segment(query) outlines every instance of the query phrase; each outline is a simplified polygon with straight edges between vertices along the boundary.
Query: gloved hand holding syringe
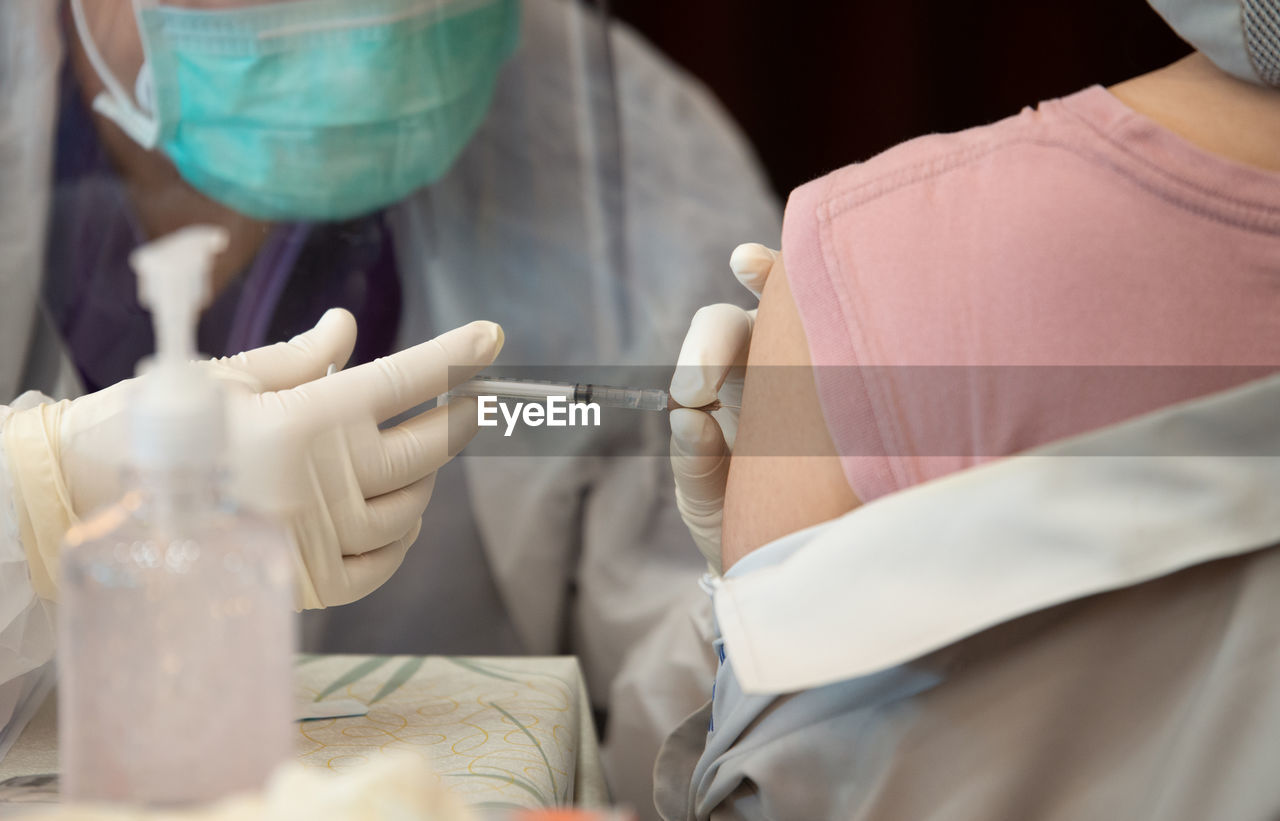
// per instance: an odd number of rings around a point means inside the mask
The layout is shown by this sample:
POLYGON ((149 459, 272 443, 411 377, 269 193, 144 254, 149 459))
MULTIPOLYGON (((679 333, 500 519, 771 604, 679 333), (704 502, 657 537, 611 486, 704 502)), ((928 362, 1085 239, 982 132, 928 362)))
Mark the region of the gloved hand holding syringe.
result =
MULTIPOLYGON (((457 386, 449 392, 448 396, 493 396, 509 399, 525 399, 544 400, 550 397, 562 397, 570 403, 594 403, 602 407, 657 411, 666 411, 684 407, 672 399, 667 390, 654 388, 620 387, 594 384, 484 376, 479 376, 457 386)), ((721 400, 717 400, 694 409, 708 412, 724 409, 737 409, 739 405, 721 400)))

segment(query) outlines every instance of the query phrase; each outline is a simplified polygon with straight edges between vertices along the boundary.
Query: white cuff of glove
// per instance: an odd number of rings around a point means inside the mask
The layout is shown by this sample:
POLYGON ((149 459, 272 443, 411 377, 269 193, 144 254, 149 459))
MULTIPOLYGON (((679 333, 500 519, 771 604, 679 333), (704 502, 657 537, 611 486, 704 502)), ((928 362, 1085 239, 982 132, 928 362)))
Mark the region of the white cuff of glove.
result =
POLYGON ((60 550, 66 531, 77 521, 60 465, 59 430, 61 415, 70 402, 65 400, 15 412, 9 416, 3 428, 4 450, 8 463, 19 533, 28 561, 33 587, 42 598, 53 600, 56 596, 60 550))

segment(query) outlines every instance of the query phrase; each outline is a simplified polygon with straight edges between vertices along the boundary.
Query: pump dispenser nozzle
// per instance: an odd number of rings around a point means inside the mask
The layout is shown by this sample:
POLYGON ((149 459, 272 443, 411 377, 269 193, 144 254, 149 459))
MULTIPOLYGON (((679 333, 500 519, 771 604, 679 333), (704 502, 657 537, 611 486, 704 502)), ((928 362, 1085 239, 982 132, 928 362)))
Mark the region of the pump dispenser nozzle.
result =
POLYGON ((155 329, 157 361, 185 362, 195 357, 195 332, 199 313, 209 299, 209 278, 214 258, 226 248, 229 239, 226 230, 216 226, 196 225, 180 230, 139 248, 130 255, 129 260, 137 273, 139 302, 151 311, 155 329))
POLYGON ((152 312, 157 349, 154 360, 138 369, 144 377, 136 394, 131 439, 133 459, 139 468, 210 468, 216 465, 224 439, 223 398, 217 382, 193 365, 198 318, 209 297, 209 277, 214 259, 228 244, 228 233, 220 227, 200 225, 185 228, 139 248, 129 256, 139 279, 139 301, 152 312))

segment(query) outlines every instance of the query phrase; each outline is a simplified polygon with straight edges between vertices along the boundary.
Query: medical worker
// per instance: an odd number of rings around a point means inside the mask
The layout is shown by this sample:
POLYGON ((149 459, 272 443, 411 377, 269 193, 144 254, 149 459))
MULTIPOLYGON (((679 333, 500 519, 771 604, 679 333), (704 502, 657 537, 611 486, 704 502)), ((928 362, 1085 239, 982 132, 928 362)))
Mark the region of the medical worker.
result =
POLYGON ((751 347, 734 459, 711 417, 688 410, 674 412, 672 450, 682 508, 712 567, 715 621, 706 627, 715 668, 711 699, 673 732, 658 759, 657 804, 663 819, 748 818, 1273 818, 1280 811, 1277 677, 1280 673, 1280 518, 1272 514, 1276 486, 1277 251, 1280 246, 1280 6, 1263 0, 1153 0, 1152 4, 1198 52, 1170 66, 1107 89, 1096 86, 980 129, 924 137, 797 189, 788 201, 781 256, 757 246, 739 249, 740 274, 763 295, 758 317, 727 307, 698 313, 681 356, 696 366, 677 398, 693 407, 751 347), (826 437, 825 449, 779 454, 764 448, 807 420, 826 437), (781 391, 752 369, 772 364, 804 377, 781 391), (984 462, 1033 448, 1036 458, 984 462))
MULTIPOLYGON (((748 147, 711 98, 631 33, 581 3, 564 0, 394 0, 290 3, 8 0, 0 9, 0 395, 39 389, 5 411, 1 535, 6 555, 0 680, 15 681, 50 658, 49 598, 59 529, 119 489, 97 465, 120 395, 111 391, 152 347, 147 319, 135 300, 127 254, 145 240, 196 222, 223 225, 232 238, 214 273, 214 298, 199 327, 200 349, 220 357, 249 408, 260 391, 291 390, 348 361, 351 381, 340 402, 290 402, 285 416, 246 421, 314 433, 337 430, 352 416, 368 419, 380 393, 423 401, 503 351, 497 366, 653 365, 672 362, 685 317, 700 303, 735 297, 714 273, 737 237, 777 235, 779 215, 748 147), (361 364, 391 353, 387 366, 361 364)), ((301 548, 323 572, 311 606, 340 604, 377 593, 305 624, 312 647, 367 652, 577 653, 599 707, 626 652, 663 613, 695 594, 699 566, 672 500, 666 459, 593 457, 667 449, 664 420, 650 417, 561 456, 489 456, 435 472, 452 453, 439 416, 422 418, 382 448, 405 457, 391 476, 367 476, 382 457, 366 427, 328 468, 358 485, 316 500, 311 513, 336 536, 301 548), (401 488, 404 496, 385 562, 356 562, 388 528, 376 526, 365 496, 401 488)), ((290 453, 303 472, 315 454, 290 453)))

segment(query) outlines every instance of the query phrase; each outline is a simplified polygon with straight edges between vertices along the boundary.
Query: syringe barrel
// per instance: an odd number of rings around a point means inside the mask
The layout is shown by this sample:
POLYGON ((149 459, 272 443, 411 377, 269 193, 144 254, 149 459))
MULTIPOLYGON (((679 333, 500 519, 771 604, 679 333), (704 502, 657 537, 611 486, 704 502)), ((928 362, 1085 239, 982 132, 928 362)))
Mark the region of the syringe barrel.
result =
POLYGON ((602 385, 581 385, 587 390, 579 392, 579 396, 586 395, 585 401, 596 402, 602 406, 642 410, 665 411, 668 407, 668 396, 666 391, 659 389, 646 389, 617 387, 602 385))
POLYGON ((561 396, 572 401, 576 387, 571 383, 478 376, 452 389, 449 394, 453 396, 484 396, 491 395, 508 398, 544 400, 550 396, 561 396))

